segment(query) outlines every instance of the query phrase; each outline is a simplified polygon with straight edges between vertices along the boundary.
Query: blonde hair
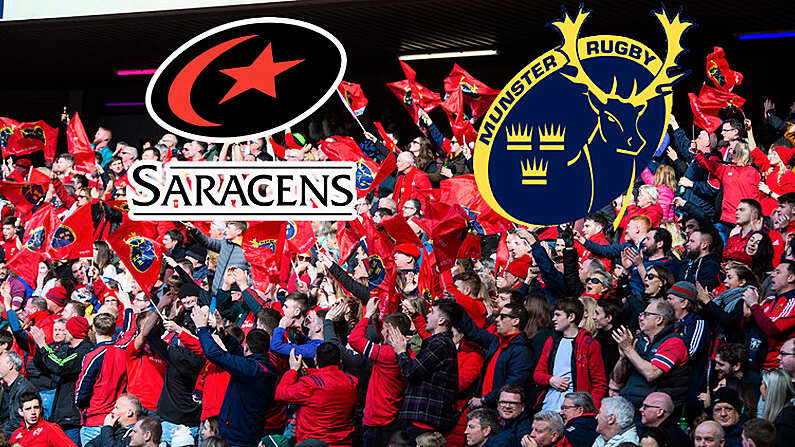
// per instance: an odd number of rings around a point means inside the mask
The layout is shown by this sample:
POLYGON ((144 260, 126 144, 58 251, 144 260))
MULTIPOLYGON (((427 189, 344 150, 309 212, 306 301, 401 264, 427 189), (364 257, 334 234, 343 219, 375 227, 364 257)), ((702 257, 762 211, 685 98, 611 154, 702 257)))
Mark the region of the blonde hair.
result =
POLYGON ((732 157, 732 161, 735 165, 740 166, 744 166, 748 164, 750 160, 750 149, 747 143, 742 142, 738 142, 735 146, 732 157))
POLYGON ((783 408, 787 406, 795 393, 793 387, 791 378, 785 370, 781 369, 764 371, 762 377, 762 381, 766 389, 766 393, 764 409, 762 415, 763 418, 771 422, 775 420, 783 408))
POLYGON ((416 447, 446 447, 446 441, 444 437, 441 433, 435 431, 433 432, 428 432, 420 434, 416 439, 416 447))
POLYGON ((687 242, 682 235, 681 230, 675 222, 671 220, 665 220, 660 223, 660 227, 665 229, 671 234, 672 238, 672 247, 682 246, 687 242))
POLYGON ((667 186, 673 191, 677 191, 677 185, 676 176, 674 171, 672 167, 667 165, 660 165, 656 170, 654 174, 654 181, 656 186, 663 185, 667 186))
POLYGON ((656 186, 652 185, 641 185, 639 188, 639 194, 645 194, 652 200, 652 204, 656 204, 658 200, 659 196, 658 190, 657 190, 656 186))
POLYGON ((578 298, 582 303, 584 307, 584 312, 583 317, 579 323, 579 327, 584 329, 590 332, 590 333, 594 333, 596 328, 594 320, 594 314, 596 305, 596 301, 594 298, 587 296, 582 296, 578 298))

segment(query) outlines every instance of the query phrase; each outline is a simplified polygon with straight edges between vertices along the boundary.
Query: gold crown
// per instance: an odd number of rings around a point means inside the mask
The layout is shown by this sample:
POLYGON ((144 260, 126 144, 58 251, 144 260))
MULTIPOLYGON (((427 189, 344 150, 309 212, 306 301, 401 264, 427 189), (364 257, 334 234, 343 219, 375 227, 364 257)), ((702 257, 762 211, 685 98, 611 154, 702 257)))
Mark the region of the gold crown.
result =
POLYGON ((565 139, 566 128, 561 125, 556 126, 552 125, 548 126, 544 124, 543 128, 539 127, 539 137, 541 145, 540 150, 563 150, 564 148, 563 144, 565 139))
POLYGON ((520 161, 522 169, 522 175, 523 177, 522 184, 527 185, 546 185, 547 183, 546 178, 549 162, 544 163, 543 159, 539 162, 534 158, 531 165, 529 158, 526 162, 520 161))
POLYGON ((507 150, 532 150, 531 142, 533 133, 533 126, 518 124, 516 126, 512 125, 506 130, 507 140, 507 150))

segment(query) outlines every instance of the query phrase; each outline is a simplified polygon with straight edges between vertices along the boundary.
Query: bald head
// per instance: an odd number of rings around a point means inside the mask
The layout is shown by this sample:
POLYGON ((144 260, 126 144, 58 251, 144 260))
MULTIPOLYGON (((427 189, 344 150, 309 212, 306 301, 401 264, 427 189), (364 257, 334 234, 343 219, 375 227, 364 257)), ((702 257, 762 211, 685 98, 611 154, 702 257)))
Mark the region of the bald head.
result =
POLYGON ((653 392, 646 396, 640 409, 641 417, 641 421, 646 425, 655 427, 660 425, 674 412, 674 405, 670 396, 665 393, 659 392, 653 392))
POLYGON ((694 433, 694 447, 723 447, 725 442, 725 434, 723 429, 719 424, 712 420, 708 420, 698 425, 694 433))
POLYGON ((673 414, 674 409, 674 405, 672 399, 668 394, 661 392, 653 392, 648 395, 647 398, 650 402, 652 402, 656 405, 661 406, 665 411, 667 415, 673 414))

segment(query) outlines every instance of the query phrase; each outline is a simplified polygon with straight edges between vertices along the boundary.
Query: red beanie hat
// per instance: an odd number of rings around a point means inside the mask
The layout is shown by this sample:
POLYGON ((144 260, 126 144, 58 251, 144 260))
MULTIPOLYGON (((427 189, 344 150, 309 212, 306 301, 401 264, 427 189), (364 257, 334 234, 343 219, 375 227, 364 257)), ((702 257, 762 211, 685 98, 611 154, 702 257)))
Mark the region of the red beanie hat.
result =
POLYGON ((416 259, 421 256, 420 249, 416 245, 408 243, 402 243, 395 246, 395 251, 405 254, 412 257, 416 259))
POLYGON ((67 297, 66 294, 66 289, 62 286, 55 286, 48 291, 45 296, 46 298, 61 307, 63 307, 67 297))
POLYGON ((527 278, 528 271, 531 266, 530 261, 523 257, 513 261, 506 267, 506 271, 519 278, 523 280, 527 278))
POLYGON ((83 339, 87 338, 88 332, 90 325, 85 317, 76 316, 69 319, 66 324, 66 329, 74 338, 79 339, 83 339))

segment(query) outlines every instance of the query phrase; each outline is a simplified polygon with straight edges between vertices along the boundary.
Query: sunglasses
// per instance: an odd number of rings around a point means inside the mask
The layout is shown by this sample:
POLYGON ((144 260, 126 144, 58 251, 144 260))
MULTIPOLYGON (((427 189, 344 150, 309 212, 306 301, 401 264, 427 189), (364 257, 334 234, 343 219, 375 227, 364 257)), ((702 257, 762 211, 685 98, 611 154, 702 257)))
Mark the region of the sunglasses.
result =
POLYGON ((311 256, 301 255, 300 255, 296 257, 298 258, 296 259, 301 260, 307 260, 305 261, 311 260, 311 256))
POLYGON ((593 277, 587 279, 586 282, 592 284, 601 284, 601 281, 597 278, 593 277))
POLYGON ((501 314, 503 313, 499 314, 498 315, 497 317, 501 319, 508 318, 519 318, 518 316, 511 314, 501 314))
POLYGON ((646 279, 648 280, 652 280, 659 277, 659 276, 653 273, 649 273, 646 275, 646 279))

